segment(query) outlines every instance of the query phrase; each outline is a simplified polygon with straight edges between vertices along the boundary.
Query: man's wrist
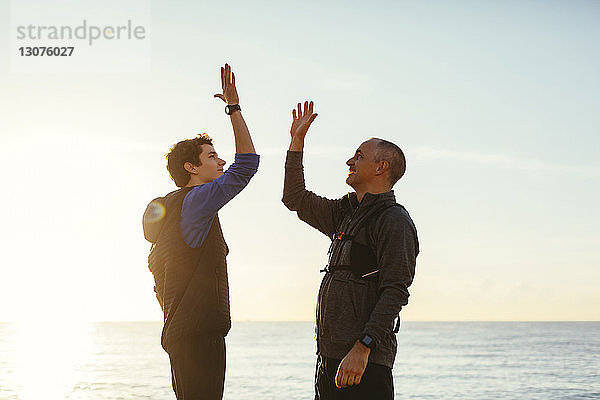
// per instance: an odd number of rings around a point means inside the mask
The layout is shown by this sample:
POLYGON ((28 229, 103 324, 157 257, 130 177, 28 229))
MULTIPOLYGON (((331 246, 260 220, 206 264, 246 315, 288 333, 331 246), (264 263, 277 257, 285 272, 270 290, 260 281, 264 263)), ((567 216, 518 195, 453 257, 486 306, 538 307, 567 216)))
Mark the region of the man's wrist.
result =
POLYGON ((357 340, 364 346, 368 348, 373 349, 374 348, 376 343, 373 337, 368 333, 363 332, 362 336, 357 340))
POLYGON ((358 339, 355 343, 354 348, 367 355, 369 355, 371 351, 371 348, 368 347, 359 340, 358 339))

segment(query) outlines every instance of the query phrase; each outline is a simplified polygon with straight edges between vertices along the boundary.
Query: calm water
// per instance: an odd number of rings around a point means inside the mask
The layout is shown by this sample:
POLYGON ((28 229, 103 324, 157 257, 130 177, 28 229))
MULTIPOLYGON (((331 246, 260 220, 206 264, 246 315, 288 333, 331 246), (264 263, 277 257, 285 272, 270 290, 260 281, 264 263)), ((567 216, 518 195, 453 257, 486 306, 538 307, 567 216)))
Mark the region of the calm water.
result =
MULTIPOLYGON (((399 350, 394 372, 397 399, 600 399, 600 323, 484 323, 474 322, 446 323, 405 322, 399 336, 399 350)), ((174 399, 170 385, 168 358, 159 345, 161 323, 137 322, 133 323, 105 323, 83 326, 45 326, 0 324, 0 399, 32 399, 37 400, 68 399, 174 399)), ((239 322, 234 324, 227 342, 228 360, 225 399, 309 399, 313 398, 314 348, 311 323, 273 323, 239 322)))

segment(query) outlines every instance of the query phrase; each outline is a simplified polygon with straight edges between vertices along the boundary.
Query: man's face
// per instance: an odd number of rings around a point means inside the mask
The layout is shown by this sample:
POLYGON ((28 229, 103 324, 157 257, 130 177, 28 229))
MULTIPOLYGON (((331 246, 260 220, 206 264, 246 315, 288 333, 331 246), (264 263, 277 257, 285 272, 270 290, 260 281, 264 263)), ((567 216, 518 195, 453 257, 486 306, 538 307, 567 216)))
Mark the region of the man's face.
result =
POLYGON ((376 171, 378 164, 374 160, 375 158, 376 140, 368 140, 361 144, 356 151, 353 157, 349 159, 346 163, 349 167, 349 172, 346 183, 354 189, 372 181, 376 175, 376 171))
POLYGON ((202 144, 202 151, 199 157, 201 165, 198 168, 198 174, 202 181, 206 182, 210 182, 214 180, 223 175, 223 168, 226 163, 225 161, 219 158, 217 153, 212 145, 206 144, 202 144))

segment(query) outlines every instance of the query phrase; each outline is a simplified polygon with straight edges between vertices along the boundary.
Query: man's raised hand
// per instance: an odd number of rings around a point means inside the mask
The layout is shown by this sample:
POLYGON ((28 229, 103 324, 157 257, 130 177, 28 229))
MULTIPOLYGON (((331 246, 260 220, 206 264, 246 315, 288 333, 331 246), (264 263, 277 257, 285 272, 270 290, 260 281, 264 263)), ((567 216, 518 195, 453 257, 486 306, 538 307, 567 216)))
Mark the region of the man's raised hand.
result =
POLYGON ((313 113, 313 102, 305 101, 304 106, 304 110, 302 110, 302 104, 300 103, 297 104, 297 109, 294 109, 292 112, 293 119, 290 131, 292 142, 295 139, 299 139, 303 141, 306 134, 310 126, 317 116, 319 114, 313 113))
POLYGON ((223 92, 222 94, 218 93, 214 95, 215 98, 219 98, 225 102, 229 105, 239 104, 239 99, 237 91, 235 84, 235 76, 228 64, 225 64, 225 66, 221 68, 221 83, 223 92))

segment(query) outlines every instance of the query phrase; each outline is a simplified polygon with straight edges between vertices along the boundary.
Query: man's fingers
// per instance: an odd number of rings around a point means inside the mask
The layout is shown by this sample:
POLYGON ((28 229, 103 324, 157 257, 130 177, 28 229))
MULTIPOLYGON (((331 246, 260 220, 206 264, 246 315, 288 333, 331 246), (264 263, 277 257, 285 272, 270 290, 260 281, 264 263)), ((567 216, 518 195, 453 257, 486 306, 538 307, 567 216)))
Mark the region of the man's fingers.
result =
POLYGON ((314 104, 313 101, 310 101, 309 106, 309 113, 312 114, 313 112, 313 108, 314 104))
POLYGON ((344 388, 348 386, 349 382, 348 382, 350 378, 349 372, 345 371, 342 372, 341 387, 345 387, 344 388))
POLYGON ((335 380, 336 384, 337 387, 344 388, 348 385, 348 380, 350 377, 349 372, 344 370, 342 366, 342 368, 338 367, 338 369, 335 380))
POLYGON ((304 115, 307 115, 308 113, 308 101, 305 101, 304 106, 304 115))
POLYGON ((347 375, 347 381, 346 386, 348 387, 353 385, 354 376, 350 371, 347 375))
POLYGON ((342 372, 339 368, 338 370, 335 377, 335 383, 336 387, 340 388, 343 387, 342 384, 343 373, 342 372))
POLYGON ((294 120, 298 119, 297 118, 296 113, 296 109, 293 109, 292 113, 293 119, 294 120))
POLYGON ((360 384, 360 383, 362 376, 363 375, 356 375, 354 381, 354 385, 356 385, 360 384))
POLYGON ((341 364, 338 368, 337 373, 335 378, 335 382, 336 386, 340 388, 344 388, 350 386, 358 385, 361 381, 362 375, 352 371, 345 369, 341 364))
POLYGON ((236 86, 235 85, 235 76, 233 72, 231 73, 232 77, 232 85, 236 86))
POLYGON ((226 100, 222 94, 215 94, 214 97, 217 98, 218 98, 224 101, 225 103, 226 101, 226 100))
POLYGON ((315 119, 318 115, 319 114, 312 114, 310 117, 309 121, 308 122, 309 127, 315 119))
POLYGON ((300 118, 302 117, 301 103, 299 103, 297 104, 298 118, 300 118))

